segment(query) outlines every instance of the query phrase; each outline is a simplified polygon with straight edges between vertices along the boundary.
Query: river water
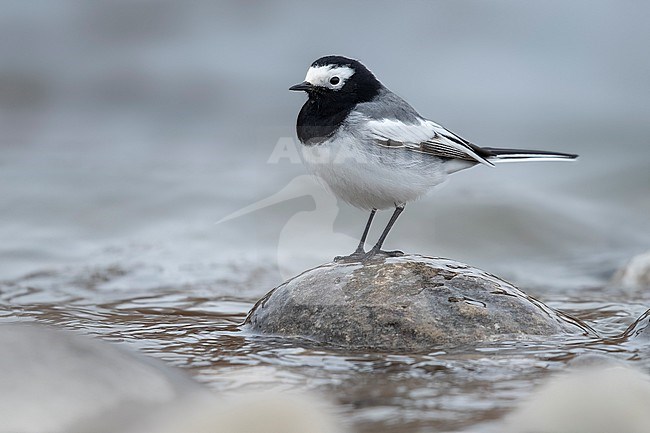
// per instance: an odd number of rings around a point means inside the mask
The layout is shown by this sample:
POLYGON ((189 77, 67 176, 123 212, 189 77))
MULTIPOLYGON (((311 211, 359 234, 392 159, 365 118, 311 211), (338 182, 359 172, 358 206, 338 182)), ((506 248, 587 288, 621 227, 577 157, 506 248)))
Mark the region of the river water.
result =
MULTIPOLYGON (((309 178, 297 157, 293 124, 304 97, 286 90, 303 79, 308 63, 323 54, 340 53, 360 57, 393 89, 421 111, 480 145, 550 149, 580 153, 577 163, 512 164, 490 169, 480 167, 454 175, 444 187, 406 209, 385 247, 464 261, 508 280, 526 292, 589 323, 605 337, 619 334, 650 306, 647 290, 626 288, 610 282, 615 270, 650 247, 650 151, 647 120, 650 114, 647 6, 606 2, 523 4, 511 2, 427 2, 407 7, 358 3, 252 5, 236 3, 113 2, 104 4, 60 0, 36 7, 22 2, 5 2, 0 20, 0 186, 0 321, 37 321, 115 341, 176 365, 219 393, 242 388, 307 389, 333 397, 357 432, 461 431, 499 418, 548 376, 581 353, 605 353, 650 371, 643 346, 631 343, 550 340, 533 345, 514 342, 417 354, 349 353, 310 344, 249 335, 236 329, 254 302, 286 278, 352 250, 367 215, 338 202, 309 178), (410 24, 402 31, 380 31, 376 24, 397 19, 410 24)), ((389 215, 379 215, 374 238, 389 215)))

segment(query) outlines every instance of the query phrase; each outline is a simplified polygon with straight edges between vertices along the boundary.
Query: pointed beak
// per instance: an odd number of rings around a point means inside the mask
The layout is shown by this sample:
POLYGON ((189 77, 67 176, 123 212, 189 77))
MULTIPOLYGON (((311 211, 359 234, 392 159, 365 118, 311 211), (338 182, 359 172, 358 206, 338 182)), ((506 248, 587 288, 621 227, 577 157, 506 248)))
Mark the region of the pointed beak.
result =
POLYGON ((289 88, 289 90, 294 91, 307 91, 311 90, 314 86, 309 82, 307 81, 302 82, 302 83, 294 85, 289 88))

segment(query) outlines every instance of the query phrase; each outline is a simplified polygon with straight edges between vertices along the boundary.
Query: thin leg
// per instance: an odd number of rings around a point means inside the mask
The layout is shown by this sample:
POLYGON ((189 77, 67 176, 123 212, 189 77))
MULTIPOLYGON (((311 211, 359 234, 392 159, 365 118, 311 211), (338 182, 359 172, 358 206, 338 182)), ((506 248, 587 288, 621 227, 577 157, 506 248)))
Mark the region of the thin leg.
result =
POLYGON ((397 219, 404 209, 406 205, 397 205, 395 210, 388 223, 386 227, 382 233, 375 246, 369 251, 365 257, 365 259, 369 259, 378 253, 386 253, 392 256, 403 255, 402 251, 392 251, 390 252, 382 251, 381 248, 388 234, 392 228, 397 219))
POLYGON ((334 262, 343 261, 358 261, 364 258, 366 254, 364 248, 367 237, 371 224, 376 213, 377 209, 372 209, 366 225, 362 234, 359 244, 355 251, 351 254, 347 256, 338 256, 334 258, 334 262))
POLYGON ((377 209, 372 209, 366 225, 361 237, 359 244, 357 248, 353 254, 361 254, 365 253, 364 247, 371 224, 376 213, 377 209))

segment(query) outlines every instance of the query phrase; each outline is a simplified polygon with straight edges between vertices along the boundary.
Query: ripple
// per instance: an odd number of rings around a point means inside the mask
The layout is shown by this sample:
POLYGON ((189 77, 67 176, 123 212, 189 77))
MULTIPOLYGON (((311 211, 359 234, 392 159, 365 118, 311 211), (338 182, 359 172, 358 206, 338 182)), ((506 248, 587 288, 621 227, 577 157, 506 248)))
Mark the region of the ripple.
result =
POLYGON ((256 298, 223 293, 221 288, 234 283, 226 278, 194 285, 168 286, 129 291, 110 283, 127 275, 114 267, 105 270, 95 269, 80 270, 76 275, 66 272, 41 272, 1 284, 0 292, 3 302, 0 317, 1 322, 36 321, 79 331, 128 346, 188 370, 198 380, 220 393, 245 389, 314 390, 334 398, 359 432, 384 431, 407 432, 460 430, 499 418, 552 372, 560 370, 580 355, 596 353, 649 367, 644 345, 631 338, 647 327, 647 314, 634 324, 634 318, 645 311, 644 306, 632 299, 618 298, 616 303, 580 298, 559 297, 549 302, 554 308, 564 310, 594 326, 605 338, 565 337, 542 338, 529 341, 511 341, 432 351, 428 354, 395 354, 354 352, 328 348, 308 340, 253 335, 240 326, 256 298))

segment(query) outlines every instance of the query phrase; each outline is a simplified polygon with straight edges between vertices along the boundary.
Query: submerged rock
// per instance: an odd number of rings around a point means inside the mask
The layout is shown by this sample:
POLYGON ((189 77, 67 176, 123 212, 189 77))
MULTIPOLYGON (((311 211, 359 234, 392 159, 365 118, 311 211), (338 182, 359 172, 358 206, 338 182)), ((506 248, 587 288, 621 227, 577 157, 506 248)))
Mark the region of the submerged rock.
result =
POLYGON ((307 271, 284 283, 270 292, 255 305, 245 321, 252 331, 267 334, 304 337, 335 346, 392 351, 425 351, 439 347, 478 343, 531 336, 545 336, 557 334, 576 334, 595 335, 592 329, 581 322, 555 310, 528 296, 510 284, 483 271, 452 260, 411 255, 391 258, 382 256, 365 263, 329 263, 307 271))

